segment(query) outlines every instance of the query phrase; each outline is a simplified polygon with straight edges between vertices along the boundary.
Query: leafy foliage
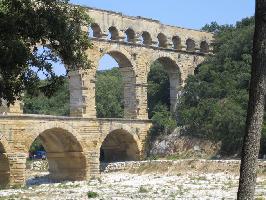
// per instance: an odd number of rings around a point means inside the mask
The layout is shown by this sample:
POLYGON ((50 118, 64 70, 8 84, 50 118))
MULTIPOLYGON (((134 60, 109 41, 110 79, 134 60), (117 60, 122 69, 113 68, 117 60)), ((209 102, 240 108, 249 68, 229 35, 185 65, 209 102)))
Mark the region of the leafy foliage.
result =
POLYGON ((169 77, 166 71, 165 70, 163 65, 158 62, 155 62, 151 67, 151 69, 148 75, 148 87, 147 91, 148 99, 148 114, 150 119, 154 114, 155 109, 158 105, 162 105, 168 109, 166 110, 170 110, 170 86, 169 77))
POLYGON ((96 103, 97 117, 102 118, 122 118, 124 114, 123 111, 123 87, 122 76, 119 70, 119 68, 111 68, 113 69, 109 70, 98 71, 96 77, 96 103))
POLYGON ((90 198, 96 198, 100 195, 97 193, 92 191, 88 191, 87 193, 87 197, 90 198))
POLYGON ((178 109, 178 123, 186 128, 186 133, 195 136, 210 139, 217 141, 222 141, 222 153, 227 154, 239 153, 241 149, 242 138, 244 131, 248 97, 248 92, 250 76, 253 32, 254 32, 254 18, 247 18, 236 24, 236 26, 224 26, 220 27, 213 23, 214 27, 207 27, 217 30, 216 39, 214 50, 215 56, 209 57, 205 63, 201 65, 196 75, 188 78, 187 83, 184 89, 184 94, 178 109))
POLYGON ((31 146, 29 152, 33 153, 37 151, 45 151, 45 150, 42 144, 40 139, 38 138, 36 138, 36 141, 35 139, 31 146))
POLYGON ((1 0, 0 3, 0 85, 0 99, 8 100, 8 104, 13 103, 26 89, 29 94, 33 94, 41 89, 46 95, 51 96, 52 94, 63 81, 64 77, 60 77, 55 75, 51 62, 57 62, 60 58, 66 66, 70 70, 82 67, 88 67, 90 63, 84 51, 89 48, 90 44, 86 33, 82 31, 81 26, 87 26, 90 22, 89 17, 82 8, 68 5, 68 0, 1 0), (34 67, 45 72, 47 77, 47 83, 40 88, 40 80, 36 72, 32 68, 34 67), (39 54, 37 49, 41 46, 47 47, 43 53, 39 54))
POLYGON ((170 111, 170 85, 169 76, 165 70, 165 66, 158 62, 155 62, 151 67, 151 69, 148 75, 148 86, 147 90, 148 100, 148 112, 149 118, 151 118, 153 122, 153 126, 150 131, 152 139, 153 139, 160 135, 167 134, 171 133, 177 126, 176 120, 174 116, 170 111))
MULTIPOLYGON (((30 95, 26 93, 24 97, 23 96, 24 108, 24 113, 39 114, 53 115, 60 116, 65 116, 69 115, 70 110, 69 109, 69 99, 68 80, 64 78, 64 84, 59 87, 57 91, 55 91, 53 96, 49 97, 45 96, 43 93, 39 93, 38 95, 33 97, 30 95)), ((45 81, 41 81, 41 84, 46 84, 45 81)))
POLYGON ((175 118, 174 117, 173 113, 170 112, 167 106, 158 104, 155 108, 153 112, 152 123, 153 121, 153 126, 151 130, 152 138, 155 138, 156 136, 168 134, 172 133, 173 130, 177 127, 177 123, 175 118))

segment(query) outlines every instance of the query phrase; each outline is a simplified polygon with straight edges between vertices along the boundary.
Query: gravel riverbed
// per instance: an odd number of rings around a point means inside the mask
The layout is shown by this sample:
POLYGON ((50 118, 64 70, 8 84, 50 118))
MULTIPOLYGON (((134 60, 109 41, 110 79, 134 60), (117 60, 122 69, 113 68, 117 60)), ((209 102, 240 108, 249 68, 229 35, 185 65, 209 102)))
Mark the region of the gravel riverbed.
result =
MULTIPOLYGON (((214 172, 210 173, 206 172, 192 172, 188 170, 172 174, 167 172, 163 173, 158 173, 148 172, 142 173, 121 171, 115 172, 102 173, 100 177, 96 179, 88 181, 73 182, 53 183, 47 178, 45 178, 46 172, 31 174, 27 182, 27 186, 19 189, 12 189, 0 190, 0 200, 10 199, 19 200, 85 200, 89 199, 87 194, 95 194, 93 199, 114 200, 126 200, 130 199, 143 200, 161 200, 182 199, 187 200, 191 199, 206 200, 213 200, 226 199, 224 200, 236 199, 236 195, 238 183, 238 175, 228 172, 214 172)), ((262 175, 258 177, 256 189, 256 198, 260 200, 266 199, 266 176, 262 175)))

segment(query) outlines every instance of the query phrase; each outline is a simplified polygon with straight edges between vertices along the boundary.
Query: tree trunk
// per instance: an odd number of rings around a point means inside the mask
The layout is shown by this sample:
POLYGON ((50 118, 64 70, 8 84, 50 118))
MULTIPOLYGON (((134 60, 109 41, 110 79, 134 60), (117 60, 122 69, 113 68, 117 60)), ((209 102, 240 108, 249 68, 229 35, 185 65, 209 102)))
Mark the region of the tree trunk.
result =
POLYGON ((264 109, 266 82, 265 77, 266 79, 266 0, 256 0, 255 27, 254 39, 253 44, 253 54, 252 67, 248 109, 246 122, 246 126, 243 146, 242 153, 242 157, 240 170, 240 174, 238 194, 238 200, 254 200, 257 172, 257 163, 259 151, 262 125, 263 121, 264 109))

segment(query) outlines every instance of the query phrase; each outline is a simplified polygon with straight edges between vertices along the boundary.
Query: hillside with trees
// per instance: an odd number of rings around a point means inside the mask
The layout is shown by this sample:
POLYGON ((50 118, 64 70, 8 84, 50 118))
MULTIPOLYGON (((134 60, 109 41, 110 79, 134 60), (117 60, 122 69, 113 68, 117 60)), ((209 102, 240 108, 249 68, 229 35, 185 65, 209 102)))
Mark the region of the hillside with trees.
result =
MULTIPOLYGON (((220 26, 215 22, 210 25, 206 25, 203 30, 216 32, 214 48, 214 56, 209 57, 196 71, 195 76, 191 76, 187 79, 180 105, 178 105, 177 118, 178 124, 185 127, 184 134, 188 134, 196 137, 209 139, 215 141, 222 141, 221 154, 228 155, 239 154, 241 150, 242 140, 244 132, 247 109, 250 75, 252 56, 252 47, 254 27, 254 17, 244 19, 233 27, 232 25, 220 26)), ((265 133, 264 131, 262 142, 262 150, 265 155, 265 133)))

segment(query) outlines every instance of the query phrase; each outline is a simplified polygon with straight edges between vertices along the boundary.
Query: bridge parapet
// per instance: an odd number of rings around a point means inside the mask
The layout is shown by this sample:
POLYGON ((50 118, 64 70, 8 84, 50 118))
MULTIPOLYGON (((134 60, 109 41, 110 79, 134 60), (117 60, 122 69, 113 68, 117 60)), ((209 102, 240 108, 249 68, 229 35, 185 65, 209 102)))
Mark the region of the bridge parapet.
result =
POLYGON ((91 36, 97 39, 105 39, 117 41, 123 41, 127 42, 131 44, 140 44, 144 46, 160 47, 160 48, 176 50, 183 50, 189 52, 195 52, 208 53, 212 52, 213 34, 208 32, 201 31, 192 29, 188 29, 169 25, 162 24, 160 21, 141 17, 140 16, 136 17, 128 16, 121 13, 93 8, 87 7, 87 11, 90 16, 94 21, 90 28, 91 36))

